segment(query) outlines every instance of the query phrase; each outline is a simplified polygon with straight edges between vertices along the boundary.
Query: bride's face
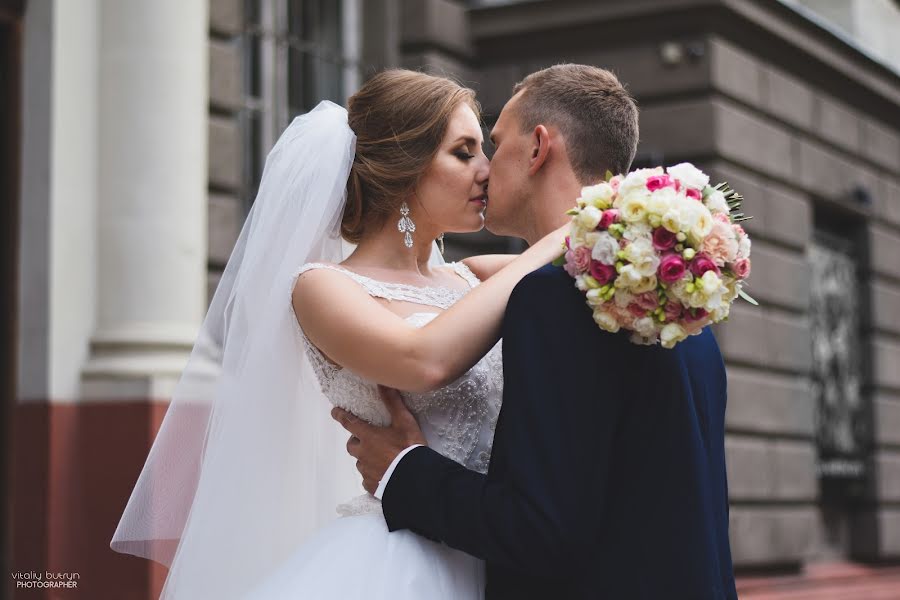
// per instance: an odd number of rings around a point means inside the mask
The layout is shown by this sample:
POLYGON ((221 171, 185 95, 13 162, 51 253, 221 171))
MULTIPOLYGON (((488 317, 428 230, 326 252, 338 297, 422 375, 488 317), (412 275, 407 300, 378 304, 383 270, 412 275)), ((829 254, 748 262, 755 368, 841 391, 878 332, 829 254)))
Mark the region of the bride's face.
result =
POLYGON ((483 228, 486 202, 486 189, 489 173, 489 161, 483 151, 483 136, 479 121, 470 107, 463 102, 456 108, 449 121, 446 133, 436 155, 417 185, 412 204, 415 204, 413 218, 428 222, 439 232, 454 232, 458 233, 477 231, 483 228))

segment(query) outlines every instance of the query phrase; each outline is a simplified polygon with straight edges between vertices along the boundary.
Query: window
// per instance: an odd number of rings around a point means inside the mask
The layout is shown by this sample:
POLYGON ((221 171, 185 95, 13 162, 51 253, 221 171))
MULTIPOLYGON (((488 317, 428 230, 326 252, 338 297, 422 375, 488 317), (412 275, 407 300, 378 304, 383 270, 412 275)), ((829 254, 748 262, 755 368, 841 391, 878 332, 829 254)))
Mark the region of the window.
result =
POLYGON ((359 86, 360 0, 244 0, 245 27, 243 39, 244 51, 244 87, 246 91, 246 105, 241 117, 244 142, 244 193, 248 208, 256 193, 267 154, 283 130, 294 117, 310 110, 321 100, 330 100, 343 104, 348 96, 359 86))

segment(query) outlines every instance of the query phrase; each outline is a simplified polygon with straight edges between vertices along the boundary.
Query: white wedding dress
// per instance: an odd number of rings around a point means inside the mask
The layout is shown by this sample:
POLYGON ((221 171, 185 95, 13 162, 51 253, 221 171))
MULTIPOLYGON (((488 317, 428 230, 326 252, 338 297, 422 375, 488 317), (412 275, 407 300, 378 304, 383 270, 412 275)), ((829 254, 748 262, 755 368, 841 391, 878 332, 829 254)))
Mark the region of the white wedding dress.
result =
MULTIPOLYGON (((304 541, 245 598, 252 600, 298 599, 437 600, 466 600, 484 597, 484 561, 406 531, 388 532, 379 501, 367 493, 337 507, 340 517, 304 541)), ((404 401, 417 419, 430 447, 470 469, 483 473, 487 471, 494 431, 502 400, 502 362, 500 342, 470 370, 448 386, 428 393, 403 393, 404 401)), ((302 339, 324 394, 332 403, 374 424, 387 425, 391 419, 377 392, 376 385, 330 362, 310 343, 298 325, 297 332, 302 339)), ((312 269, 333 269, 353 279, 373 297, 421 305, 424 311, 409 315, 404 320, 419 328, 460 299, 468 291, 441 287, 421 287, 377 281, 334 265, 314 263, 302 266, 297 275, 312 269)), ((461 262, 448 265, 473 288, 480 280, 461 262)))

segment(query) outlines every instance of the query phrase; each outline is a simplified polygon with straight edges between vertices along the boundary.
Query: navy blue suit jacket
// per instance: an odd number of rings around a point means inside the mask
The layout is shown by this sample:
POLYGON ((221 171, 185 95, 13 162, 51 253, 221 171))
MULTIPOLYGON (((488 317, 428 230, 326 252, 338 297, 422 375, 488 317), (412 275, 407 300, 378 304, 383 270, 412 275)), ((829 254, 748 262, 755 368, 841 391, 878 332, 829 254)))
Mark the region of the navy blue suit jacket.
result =
POLYGON ((726 381, 723 361, 713 334, 708 329, 671 349, 631 344, 627 333, 609 334, 597 328, 583 297, 563 270, 549 265, 527 276, 512 293, 502 327, 505 391, 487 476, 471 471, 426 447, 414 449, 398 464, 383 494, 383 509, 390 530, 407 529, 487 560, 487 599, 609 598, 617 600, 736 599, 728 536, 728 502, 724 448, 726 381))

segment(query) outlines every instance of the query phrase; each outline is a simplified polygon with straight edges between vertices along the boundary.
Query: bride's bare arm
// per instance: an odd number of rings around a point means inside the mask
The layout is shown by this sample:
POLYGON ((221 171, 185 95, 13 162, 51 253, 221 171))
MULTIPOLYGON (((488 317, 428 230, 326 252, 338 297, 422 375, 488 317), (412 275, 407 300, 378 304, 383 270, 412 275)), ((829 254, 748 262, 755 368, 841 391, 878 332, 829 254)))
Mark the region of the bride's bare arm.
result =
POLYGON ((364 378, 394 388, 410 391, 426 391, 438 388, 454 380, 474 365, 498 340, 503 313, 512 290, 524 276, 561 255, 564 236, 562 228, 538 242, 425 326, 416 329, 373 299, 356 283, 344 275, 325 269, 307 271, 298 278, 292 296, 294 311, 307 337, 330 359, 364 378))

